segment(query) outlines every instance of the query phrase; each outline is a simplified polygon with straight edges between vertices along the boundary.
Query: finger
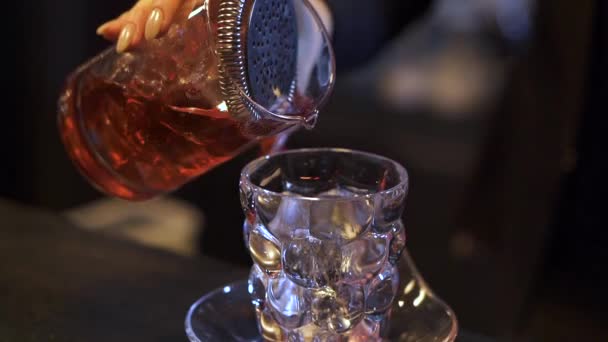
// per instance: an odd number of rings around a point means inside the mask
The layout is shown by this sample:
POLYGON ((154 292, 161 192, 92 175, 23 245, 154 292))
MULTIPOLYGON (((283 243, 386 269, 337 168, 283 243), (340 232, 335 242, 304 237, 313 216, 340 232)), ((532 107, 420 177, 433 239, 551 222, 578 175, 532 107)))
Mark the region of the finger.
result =
POLYGON ((149 13, 147 19, 145 30, 145 39, 150 40, 162 35, 168 31, 172 24, 181 22, 186 19, 193 9, 196 4, 202 2, 199 0, 152 0, 149 4, 149 13))
POLYGON ((139 0, 134 7, 117 18, 102 25, 98 28, 97 33, 107 39, 113 41, 117 41, 117 51, 122 52, 135 47, 144 40, 150 40, 160 36, 167 32, 173 23, 176 23, 186 19, 196 5, 202 2, 199 0, 139 0))
POLYGON ((149 13, 149 9, 153 0, 140 0, 129 10, 125 12, 120 16, 101 25, 97 30, 97 34, 111 41, 117 41, 117 45, 121 45, 118 50, 121 50, 136 46, 142 39, 146 17, 149 13))
POLYGON ((144 8, 137 6, 130 10, 124 19, 124 25, 121 30, 116 45, 116 51, 120 53, 138 45, 143 39, 145 20, 146 20, 144 8))
POLYGON ((151 40, 157 37, 164 27, 168 25, 170 22, 171 17, 167 18, 165 13, 168 11, 176 11, 167 5, 175 4, 179 5, 183 0, 140 0, 131 11, 133 16, 137 18, 135 20, 138 27, 138 33, 133 42, 134 46, 144 39, 147 40, 151 40))
POLYGON ((120 32, 126 23, 125 20, 129 12, 124 12, 122 15, 101 25, 97 29, 97 34, 109 40, 114 41, 118 38, 120 32))

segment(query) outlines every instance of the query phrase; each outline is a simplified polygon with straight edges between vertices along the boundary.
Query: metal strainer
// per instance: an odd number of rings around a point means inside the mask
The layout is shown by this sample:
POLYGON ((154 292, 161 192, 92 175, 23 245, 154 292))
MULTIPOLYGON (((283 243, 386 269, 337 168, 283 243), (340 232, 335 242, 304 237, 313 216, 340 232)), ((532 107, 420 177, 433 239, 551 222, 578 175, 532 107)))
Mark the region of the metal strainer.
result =
POLYGON ((298 36, 296 16, 293 0, 224 0, 220 2, 218 24, 218 41, 221 77, 220 84, 230 112, 238 118, 259 118, 260 114, 246 97, 242 96, 242 92, 265 109, 270 109, 279 99, 292 101, 296 84, 298 36))

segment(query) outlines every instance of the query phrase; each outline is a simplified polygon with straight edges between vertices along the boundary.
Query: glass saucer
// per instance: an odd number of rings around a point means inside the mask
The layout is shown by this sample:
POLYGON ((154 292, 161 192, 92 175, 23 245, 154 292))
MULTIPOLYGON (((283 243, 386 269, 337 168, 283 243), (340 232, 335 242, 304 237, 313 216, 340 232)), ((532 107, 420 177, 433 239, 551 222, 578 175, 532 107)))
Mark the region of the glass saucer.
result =
MULTIPOLYGON (((458 333, 458 324, 457 319, 451 308, 435 295, 418 272, 408 252, 404 251, 399 267, 400 271, 400 288, 398 296, 394 301, 390 325, 389 337, 386 341, 412 342, 417 341, 450 342, 455 340, 458 333)), ((212 291, 193 304, 187 314, 185 322, 185 329, 190 342, 209 342, 213 341, 232 342, 263 342, 258 332, 255 311, 250 299, 247 281, 243 280, 212 291)))

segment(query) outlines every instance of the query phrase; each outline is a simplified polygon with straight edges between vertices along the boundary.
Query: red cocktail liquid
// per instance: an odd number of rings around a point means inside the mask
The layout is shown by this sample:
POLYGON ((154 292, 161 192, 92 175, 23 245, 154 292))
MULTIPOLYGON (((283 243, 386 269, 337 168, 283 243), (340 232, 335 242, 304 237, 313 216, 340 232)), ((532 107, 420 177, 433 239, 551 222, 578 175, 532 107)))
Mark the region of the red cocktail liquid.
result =
MULTIPOLYGON (((206 103, 196 103, 194 108, 190 100, 189 107, 179 107, 180 98, 153 99, 130 93, 128 87, 124 87, 96 78, 88 72, 71 78, 60 102, 59 122, 61 135, 69 155, 80 170, 98 189, 110 195, 129 200, 145 200, 161 193, 172 191, 214 167, 230 159, 255 143, 256 136, 244 133, 246 128, 233 118, 223 104, 212 109, 206 103)), ((273 138, 266 138, 262 148, 269 149, 273 147, 273 138)), ((272 130, 281 131, 281 127, 276 127, 276 122, 271 122, 272 130)))

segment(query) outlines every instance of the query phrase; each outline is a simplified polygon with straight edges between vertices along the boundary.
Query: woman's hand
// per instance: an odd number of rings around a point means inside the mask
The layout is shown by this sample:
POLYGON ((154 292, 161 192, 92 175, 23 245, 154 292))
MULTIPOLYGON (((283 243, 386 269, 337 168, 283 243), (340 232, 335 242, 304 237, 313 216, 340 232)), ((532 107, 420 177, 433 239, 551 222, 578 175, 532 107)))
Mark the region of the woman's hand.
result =
MULTIPOLYGON (((164 34, 173 23, 179 22, 187 18, 196 5, 201 4, 203 0, 139 0, 132 8, 118 17, 101 25, 97 30, 98 34, 111 41, 116 41, 116 50, 120 53, 136 46, 144 40, 152 40, 164 34)), ((324 0, 309 0, 321 18, 327 29, 331 34, 332 28, 332 21, 331 14, 324 0)))
POLYGON ((189 14, 201 0, 139 0, 132 8, 118 17, 101 25, 97 30, 98 34, 111 41, 116 41, 116 49, 119 53, 137 45, 144 40, 151 40, 157 38, 166 32, 173 23, 186 19, 189 14))

